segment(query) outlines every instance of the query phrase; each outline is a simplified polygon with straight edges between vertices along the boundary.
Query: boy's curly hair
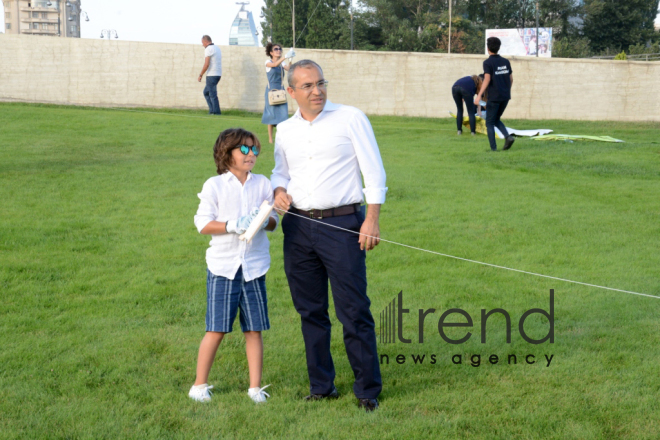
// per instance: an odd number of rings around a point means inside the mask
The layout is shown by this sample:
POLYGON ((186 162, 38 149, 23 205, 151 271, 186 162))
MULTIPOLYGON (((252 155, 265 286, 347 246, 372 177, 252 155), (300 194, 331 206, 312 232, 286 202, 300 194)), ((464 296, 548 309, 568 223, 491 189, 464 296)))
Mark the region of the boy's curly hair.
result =
POLYGON ((232 150, 239 147, 244 143, 246 139, 251 139, 260 152, 261 150, 261 145, 256 135, 242 128, 230 128, 221 132, 215 143, 213 150, 214 159, 217 167, 217 173, 220 175, 228 172, 233 163, 232 150))

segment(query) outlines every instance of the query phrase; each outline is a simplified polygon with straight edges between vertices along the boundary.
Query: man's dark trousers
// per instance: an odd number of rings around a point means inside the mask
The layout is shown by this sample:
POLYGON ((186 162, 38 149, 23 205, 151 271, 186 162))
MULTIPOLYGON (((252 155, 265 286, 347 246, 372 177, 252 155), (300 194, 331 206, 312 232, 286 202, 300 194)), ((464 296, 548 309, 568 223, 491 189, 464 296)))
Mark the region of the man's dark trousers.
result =
POLYGON ((217 86, 222 76, 206 76, 206 85, 204 89, 203 93, 208 105, 210 114, 215 114, 220 115, 221 113, 217 91, 217 86))
POLYGON ((497 127, 506 139, 509 135, 509 134, 504 125, 500 119, 508 104, 509 100, 496 102, 492 102, 487 100, 486 112, 487 110, 486 119, 487 133, 491 150, 496 150, 497 148, 495 137, 495 132, 494 128, 497 127))
MULTIPOLYGON (((367 286, 365 252, 359 249, 358 235, 295 216, 285 214, 282 221, 282 228, 284 235, 284 265, 294 305, 301 317, 302 330, 305 346, 311 394, 329 394, 334 384, 335 370, 330 350, 331 324, 328 313, 328 278, 331 284, 336 314, 343 327, 343 334, 347 355, 355 376, 353 390, 357 398, 377 398, 382 388, 382 384, 377 351, 374 319, 370 311, 370 301, 366 294, 367 286)), ((328 218, 318 221, 358 232, 364 220, 361 212, 353 214, 328 218)))

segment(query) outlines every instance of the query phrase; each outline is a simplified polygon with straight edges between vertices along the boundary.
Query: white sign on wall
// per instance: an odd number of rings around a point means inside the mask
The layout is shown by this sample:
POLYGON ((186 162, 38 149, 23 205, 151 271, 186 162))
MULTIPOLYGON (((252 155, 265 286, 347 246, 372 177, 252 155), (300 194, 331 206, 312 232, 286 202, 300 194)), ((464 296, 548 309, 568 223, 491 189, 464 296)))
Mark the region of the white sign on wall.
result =
MULTIPOLYGON (((505 56, 509 55, 518 56, 536 56, 537 39, 536 28, 525 28, 523 29, 492 29, 486 30, 486 40, 491 37, 496 37, 500 39, 502 43, 499 54, 505 56)), ((552 43, 552 28, 538 28, 538 56, 543 57, 551 57, 552 43)), ((488 54, 487 47, 486 54, 488 54)))

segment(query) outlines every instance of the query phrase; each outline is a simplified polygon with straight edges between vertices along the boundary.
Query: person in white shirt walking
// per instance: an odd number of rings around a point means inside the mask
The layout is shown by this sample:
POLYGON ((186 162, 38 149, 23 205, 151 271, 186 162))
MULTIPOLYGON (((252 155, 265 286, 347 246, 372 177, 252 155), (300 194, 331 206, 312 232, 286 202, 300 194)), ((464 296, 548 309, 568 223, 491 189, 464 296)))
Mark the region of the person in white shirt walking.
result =
POLYGON ((206 72, 206 85, 203 93, 209 108, 209 114, 220 115, 221 113, 217 91, 217 86, 221 78, 222 72, 222 57, 220 49, 214 45, 210 36, 204 35, 202 38, 202 44, 205 49, 205 62, 202 70, 198 78, 198 82, 201 82, 204 75, 206 72))
POLYGON ((291 65, 288 75, 288 92, 300 108, 290 119, 279 124, 275 142, 275 166, 271 178, 277 209, 312 218, 315 222, 285 213, 282 222, 284 237, 284 265, 294 305, 301 317, 311 394, 305 400, 318 400, 338 397, 338 392, 334 384, 335 371, 330 349, 331 326, 328 311, 328 279, 331 285, 337 317, 342 324, 346 351, 355 376, 353 390, 358 400, 358 405, 368 411, 376 410, 382 386, 376 342, 375 327, 367 294, 366 252, 379 244, 379 213, 387 191, 385 171, 371 125, 364 113, 353 107, 327 102, 327 84, 320 66, 311 60, 303 60, 291 65), (367 209, 365 219, 360 206, 366 197, 367 209), (343 231, 326 225, 334 225, 354 232, 343 231))
POLYGON ((225 334, 231 332, 238 311, 240 310, 240 325, 245 337, 250 381, 248 394, 256 403, 265 402, 267 394, 261 386, 263 349, 261 331, 269 329, 265 276, 270 264, 269 242, 264 230, 271 231, 277 227, 277 215, 272 213, 249 243, 239 240, 239 235, 245 232, 259 211, 258 207, 265 200, 273 203, 273 195, 270 183, 265 176, 250 173, 262 148, 255 135, 241 128, 224 130, 218 138, 213 149, 218 175, 207 180, 199 194, 200 204, 193 221, 201 234, 212 235, 210 246, 206 253, 207 271, 207 299, 206 332, 199 349, 196 380, 188 395, 193 399, 202 402, 211 400, 208 376, 218 348, 225 334))

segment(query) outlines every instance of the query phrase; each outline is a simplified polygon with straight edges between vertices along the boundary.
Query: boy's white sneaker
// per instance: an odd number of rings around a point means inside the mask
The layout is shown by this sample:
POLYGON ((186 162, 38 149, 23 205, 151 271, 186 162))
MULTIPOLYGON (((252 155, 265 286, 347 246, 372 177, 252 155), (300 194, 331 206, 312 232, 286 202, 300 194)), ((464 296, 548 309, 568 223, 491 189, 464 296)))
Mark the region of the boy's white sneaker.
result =
POLYGON ((211 392, 210 390, 214 387, 211 385, 204 384, 196 386, 194 384, 189 391, 189 397, 196 401, 203 402, 207 402, 211 400, 211 392))
POLYGON ((263 390, 270 386, 271 385, 266 385, 265 387, 259 388, 260 387, 250 388, 248 391, 248 396, 256 403, 261 403, 266 402, 266 397, 270 397, 270 395, 263 390))

